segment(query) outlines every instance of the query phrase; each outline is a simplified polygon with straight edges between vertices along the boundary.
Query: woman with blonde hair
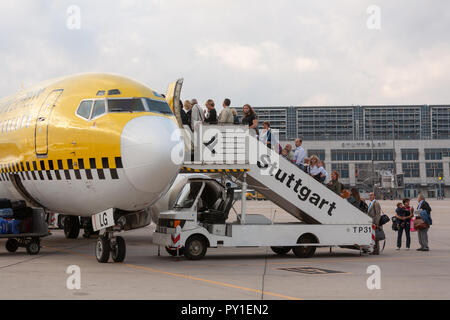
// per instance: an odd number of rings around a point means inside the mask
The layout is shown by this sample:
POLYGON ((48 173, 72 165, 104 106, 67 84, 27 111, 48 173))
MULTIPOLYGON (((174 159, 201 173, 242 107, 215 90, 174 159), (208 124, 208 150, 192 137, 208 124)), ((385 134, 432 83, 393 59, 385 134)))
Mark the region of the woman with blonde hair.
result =
POLYGON ((320 182, 323 182, 326 177, 322 169, 323 169, 320 165, 320 160, 316 155, 312 155, 310 158, 309 165, 309 174, 315 178, 313 179, 315 179, 320 182))

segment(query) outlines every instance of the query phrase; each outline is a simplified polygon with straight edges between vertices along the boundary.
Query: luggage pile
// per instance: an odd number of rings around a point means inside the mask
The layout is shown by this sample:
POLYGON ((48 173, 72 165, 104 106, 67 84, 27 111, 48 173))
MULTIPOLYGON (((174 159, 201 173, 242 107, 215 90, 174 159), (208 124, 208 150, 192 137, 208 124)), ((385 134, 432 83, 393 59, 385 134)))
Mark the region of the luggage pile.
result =
POLYGON ((17 201, 11 201, 8 199, 0 199, 0 234, 10 234, 31 233, 32 229, 32 209, 27 206, 24 200, 17 201))

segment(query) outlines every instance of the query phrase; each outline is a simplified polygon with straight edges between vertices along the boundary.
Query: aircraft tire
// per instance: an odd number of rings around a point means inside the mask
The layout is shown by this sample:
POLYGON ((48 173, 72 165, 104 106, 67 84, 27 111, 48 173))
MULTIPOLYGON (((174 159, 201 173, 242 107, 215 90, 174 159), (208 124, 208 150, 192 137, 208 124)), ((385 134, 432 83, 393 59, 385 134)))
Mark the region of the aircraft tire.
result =
POLYGON ((103 237, 99 237, 95 247, 95 254, 98 262, 103 263, 107 263, 109 259, 111 251, 109 238, 103 237))
POLYGON ((119 263, 124 261, 126 256, 126 245, 125 241, 122 236, 119 236, 115 237, 115 242, 116 242, 113 248, 111 248, 111 256, 114 262, 119 263))
POLYGON ((74 216, 66 216, 64 220, 64 229, 65 237, 68 239, 77 239, 79 235, 80 229, 80 222, 78 217, 74 216))

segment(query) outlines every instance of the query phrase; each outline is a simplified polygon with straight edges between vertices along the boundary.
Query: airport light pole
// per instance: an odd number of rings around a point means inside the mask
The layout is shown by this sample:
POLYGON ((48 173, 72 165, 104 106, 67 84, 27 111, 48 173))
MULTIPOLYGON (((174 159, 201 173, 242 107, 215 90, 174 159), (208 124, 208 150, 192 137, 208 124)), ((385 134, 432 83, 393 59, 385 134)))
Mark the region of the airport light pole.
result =
POLYGON ((371 151, 372 173, 372 189, 375 194, 375 179, 374 162, 374 150, 373 133, 373 120, 370 120, 371 134, 371 151))
POLYGON ((396 160, 395 138, 395 120, 393 120, 392 123, 392 132, 393 150, 393 167, 394 185, 394 194, 395 200, 397 197, 397 186, 398 188, 397 179, 396 160))

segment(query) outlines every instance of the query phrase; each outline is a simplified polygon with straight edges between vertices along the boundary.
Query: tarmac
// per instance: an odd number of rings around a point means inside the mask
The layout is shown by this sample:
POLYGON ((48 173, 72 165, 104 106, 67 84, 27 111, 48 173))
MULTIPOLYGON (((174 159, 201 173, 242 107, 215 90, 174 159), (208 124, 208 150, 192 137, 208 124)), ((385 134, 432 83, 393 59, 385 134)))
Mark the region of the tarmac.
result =
MULTIPOLYGON (((419 247, 416 232, 411 233, 412 243, 410 251, 405 250, 404 245, 400 251, 396 251, 396 234, 389 223, 385 227, 387 240, 385 249, 379 256, 360 255, 359 251, 339 248, 319 248, 311 259, 298 259, 291 253, 285 256, 278 256, 268 248, 209 248, 205 258, 199 261, 190 261, 182 257, 170 257, 162 247, 158 256, 158 246, 152 244, 153 224, 145 228, 121 233, 127 244, 127 256, 125 262, 101 264, 96 261, 94 250, 96 238, 83 239, 66 240, 62 230, 52 230, 52 236, 43 239, 41 253, 35 256, 28 255, 23 247, 14 253, 8 253, 4 247, 5 240, 0 240, 0 299, 149 299, 178 300, 215 299, 219 300, 242 299, 282 299, 291 300, 314 299, 389 299, 450 299, 450 200, 428 200, 432 208, 433 224, 429 232, 430 252, 415 251, 419 247), (80 267, 80 289, 68 289, 67 282, 72 275, 66 272, 73 265, 80 267), (375 275, 367 269, 380 271, 379 282, 371 280, 375 275)), ((294 219, 269 201, 248 201, 247 208, 250 213, 262 213, 278 221, 289 221, 294 219)), ((381 201, 384 213, 393 216, 396 201, 381 201)))

